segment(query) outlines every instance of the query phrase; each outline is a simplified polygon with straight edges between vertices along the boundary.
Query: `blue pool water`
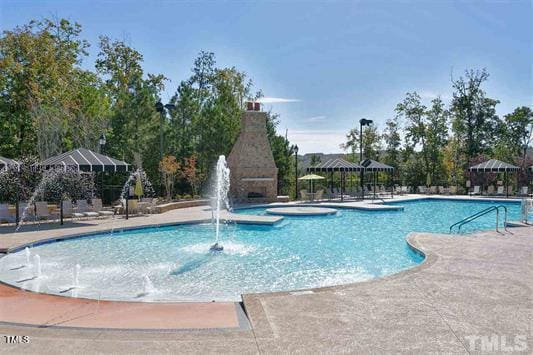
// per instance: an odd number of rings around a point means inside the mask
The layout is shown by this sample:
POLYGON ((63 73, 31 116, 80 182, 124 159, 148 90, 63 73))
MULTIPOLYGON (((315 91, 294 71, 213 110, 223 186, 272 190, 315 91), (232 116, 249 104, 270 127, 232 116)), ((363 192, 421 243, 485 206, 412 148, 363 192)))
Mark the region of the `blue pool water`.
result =
MULTIPOLYGON (((210 253, 209 248, 213 241, 214 227, 208 224, 171 226, 110 233, 40 245, 31 249, 32 254, 40 254, 43 276, 33 280, 34 266, 27 265, 24 250, 10 254, 0 260, 0 280, 26 289, 42 292, 100 299, 149 301, 239 300, 242 293, 281 291, 351 283, 392 274, 419 264, 424 259, 408 247, 405 238, 412 231, 448 233, 450 224, 485 208, 503 203, 441 200, 421 200, 401 203, 404 211, 385 211, 381 212, 341 209, 336 215, 319 217, 287 217, 275 226, 241 225, 230 224, 222 226, 222 243, 225 249, 222 253, 210 253), (80 263, 79 287, 73 290, 73 268, 80 263), (143 279, 146 274, 154 286, 146 295, 143 290, 143 279)), ((490 214, 466 226, 463 230, 467 232, 495 228, 495 215, 490 214)), ((519 219, 520 204, 506 202, 510 221, 519 219)), ((240 214, 266 214, 263 208, 236 210, 240 214)))

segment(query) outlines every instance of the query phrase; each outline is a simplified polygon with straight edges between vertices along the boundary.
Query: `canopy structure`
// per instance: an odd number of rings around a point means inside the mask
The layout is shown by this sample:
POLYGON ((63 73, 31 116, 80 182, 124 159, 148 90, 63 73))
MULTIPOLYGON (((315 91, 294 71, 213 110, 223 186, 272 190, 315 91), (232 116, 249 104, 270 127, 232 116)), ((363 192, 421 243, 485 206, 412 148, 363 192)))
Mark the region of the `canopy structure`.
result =
POLYGON ((54 168, 64 168, 65 171, 69 170, 89 172, 94 172, 103 171, 112 172, 129 171, 130 167, 128 163, 100 154, 84 148, 79 148, 47 159, 37 164, 36 165, 45 169, 54 168))
POLYGON ((313 167, 308 167, 307 170, 309 172, 348 172, 361 171, 362 167, 359 165, 345 160, 340 158, 335 159, 331 159, 325 162, 317 165, 313 167))
POLYGON ((519 171, 520 167, 507 163, 494 159, 489 160, 473 166, 469 168, 469 171, 480 172, 510 172, 519 171))
POLYGON ((341 158, 336 159, 331 159, 325 162, 312 167, 308 167, 307 170, 309 172, 321 172, 330 173, 330 187, 333 191, 333 173, 337 172, 341 172, 341 202, 344 198, 345 184, 345 175, 346 173, 362 171, 364 169, 360 165, 345 160, 341 158))
MULTIPOLYGON (((373 184, 373 198, 377 197, 376 196, 376 186, 378 177, 376 173, 381 172, 387 172, 391 173, 394 171, 394 167, 388 165, 371 159, 366 159, 360 162, 361 166, 363 166, 366 172, 372 172, 373 174, 372 178, 373 184)), ((394 188, 391 185, 391 199, 393 196, 393 192, 394 188)))
POLYGON ((19 171, 20 169, 20 163, 14 160, 0 156, 0 171, 8 170, 9 169, 13 169, 19 171))
POLYGON ((489 160, 473 166, 468 169, 472 172, 491 173, 495 173, 504 172, 505 188, 506 197, 510 196, 509 195, 508 181, 507 172, 518 172, 520 169, 520 167, 504 162, 494 159, 489 160))
POLYGON ((363 161, 360 164, 364 167, 365 171, 378 172, 390 172, 394 171, 394 167, 388 165, 371 159, 367 159, 363 161))

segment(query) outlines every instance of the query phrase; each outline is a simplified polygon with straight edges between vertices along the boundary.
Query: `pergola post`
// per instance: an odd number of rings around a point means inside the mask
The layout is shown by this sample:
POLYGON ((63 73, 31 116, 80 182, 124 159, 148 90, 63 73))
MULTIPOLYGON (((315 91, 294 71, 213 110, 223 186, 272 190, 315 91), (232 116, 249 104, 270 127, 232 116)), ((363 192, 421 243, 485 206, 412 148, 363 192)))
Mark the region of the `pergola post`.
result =
POLYGON ((344 189, 343 188, 344 182, 343 184, 344 178, 344 171, 341 171, 341 179, 340 183, 341 197, 341 202, 343 202, 344 189))
POLYGON ((394 171, 391 171, 389 175, 391 191, 391 199, 393 199, 394 193, 394 180, 393 175, 394 171))
POLYGON ((506 194, 506 198, 508 198, 509 197, 508 192, 508 181, 507 170, 505 170, 504 173, 504 178, 506 194))

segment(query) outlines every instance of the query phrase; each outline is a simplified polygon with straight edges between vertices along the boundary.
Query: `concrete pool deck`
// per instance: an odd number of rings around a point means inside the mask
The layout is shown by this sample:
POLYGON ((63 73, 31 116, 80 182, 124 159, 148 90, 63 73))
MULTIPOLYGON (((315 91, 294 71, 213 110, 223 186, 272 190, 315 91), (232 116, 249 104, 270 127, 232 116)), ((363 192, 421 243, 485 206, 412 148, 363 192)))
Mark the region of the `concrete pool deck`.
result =
MULTIPOLYGON (((157 326, 146 327, 142 330, 120 329, 128 327, 127 317, 123 317, 123 324, 111 331, 104 330, 101 322, 91 329, 84 329, 83 319, 94 321, 89 312, 95 304, 82 300, 23 292, 9 287, 0 294, 0 335, 30 336, 28 344, 1 344, 0 352, 19 353, 111 353, 130 353, 192 352, 213 353, 346 352, 359 353, 416 352, 476 353, 482 351, 481 337, 499 336, 499 345, 505 336, 506 346, 520 351, 524 338, 527 353, 533 349, 532 297, 533 293, 533 227, 510 228, 505 234, 485 232, 470 236, 459 236, 413 233, 408 238, 410 244, 428 256, 422 265, 388 277, 355 284, 295 292, 243 295, 243 303, 252 328, 235 327, 235 304, 214 303, 220 310, 206 308, 210 304, 160 304, 169 307, 163 312, 155 311, 157 326), (70 308, 58 304, 52 308, 51 318, 40 318, 38 313, 48 308, 49 297, 70 303, 70 308), (210 324, 199 327, 180 319, 180 312, 205 322, 212 310, 214 315, 210 324), (54 320, 59 323, 71 316, 76 328, 53 328, 54 320), (34 317, 33 327, 15 323, 24 317, 34 317), (36 303, 31 307, 12 307, 28 301, 28 294, 36 303), (173 326, 161 327, 163 319, 173 322, 173 326), (199 305, 206 307, 203 312, 194 309, 199 305)), ((94 224, 57 229, 22 232, 30 234, 14 241, 11 233, 0 234, 0 241, 16 246, 28 240, 48 239, 50 233, 78 233, 86 228, 100 230, 110 229, 107 221, 94 224)), ((138 312, 133 308, 123 311, 108 304, 125 304, 120 302, 105 302, 101 319, 115 320, 128 312, 133 316, 138 312)), ((176 215, 163 214, 165 222, 195 222, 199 212, 179 210, 176 215)), ((151 217, 137 217, 125 222, 134 224, 119 224, 116 228, 135 226, 151 217)), ((148 309, 158 304, 131 304, 148 309)))

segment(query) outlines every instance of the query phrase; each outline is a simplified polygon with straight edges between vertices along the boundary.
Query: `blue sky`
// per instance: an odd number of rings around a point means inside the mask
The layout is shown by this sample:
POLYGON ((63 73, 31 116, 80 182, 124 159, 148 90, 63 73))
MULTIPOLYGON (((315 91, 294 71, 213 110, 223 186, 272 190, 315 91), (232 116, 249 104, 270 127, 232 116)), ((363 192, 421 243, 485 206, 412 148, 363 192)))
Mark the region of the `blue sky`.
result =
POLYGON ((499 99, 498 114, 503 115, 522 105, 532 105, 532 6, 530 1, 504 1, 492 2, 470 1, 214 1, 19 1, 0 0, 0 27, 7 30, 32 19, 52 16, 63 17, 83 24, 83 37, 92 44, 90 57, 84 63, 85 67, 93 67, 97 51, 97 37, 102 34, 124 40, 144 55, 146 72, 162 73, 171 79, 163 96, 163 100, 168 100, 181 80, 189 77, 193 60, 200 50, 214 51, 220 66, 235 66, 248 74, 267 97, 289 99, 268 103, 265 107, 281 114, 280 132, 288 131, 289 139, 298 144, 302 152, 340 152, 339 144, 343 142, 345 133, 362 117, 373 119, 382 128, 386 119, 394 116, 394 108, 407 91, 417 90, 427 102, 439 94, 447 101, 452 94, 450 75, 459 76, 468 68, 487 68, 491 76, 485 88, 489 96, 499 99))

